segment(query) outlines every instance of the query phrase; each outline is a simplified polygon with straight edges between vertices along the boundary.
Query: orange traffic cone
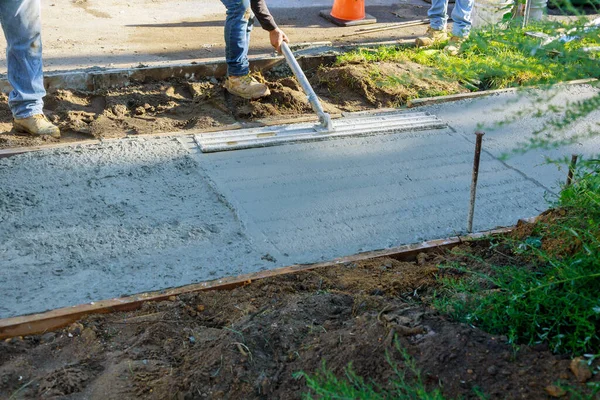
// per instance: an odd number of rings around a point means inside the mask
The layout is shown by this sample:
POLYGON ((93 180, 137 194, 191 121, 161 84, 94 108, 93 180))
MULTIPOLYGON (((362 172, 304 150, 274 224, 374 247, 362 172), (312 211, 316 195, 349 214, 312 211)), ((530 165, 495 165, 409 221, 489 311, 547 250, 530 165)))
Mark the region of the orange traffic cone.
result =
POLYGON ((335 0, 333 7, 330 13, 332 17, 342 20, 351 21, 363 19, 365 16, 365 9, 364 0, 335 0))
POLYGON ((324 10, 320 12, 321 16, 340 26, 350 26, 377 23, 377 20, 372 16, 365 13, 365 7, 364 0, 334 0, 334 3, 331 12, 324 10))

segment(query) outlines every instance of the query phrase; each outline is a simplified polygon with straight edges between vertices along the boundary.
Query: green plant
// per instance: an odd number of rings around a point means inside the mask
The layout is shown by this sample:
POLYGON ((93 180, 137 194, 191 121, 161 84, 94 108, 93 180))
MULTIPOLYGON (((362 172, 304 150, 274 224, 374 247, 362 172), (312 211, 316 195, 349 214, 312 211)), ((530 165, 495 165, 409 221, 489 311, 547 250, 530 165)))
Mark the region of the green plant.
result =
POLYGON ((522 28, 517 20, 506 29, 475 30, 463 45, 460 56, 451 56, 442 51, 443 43, 433 48, 424 49, 420 48, 382 47, 374 50, 362 49, 342 55, 338 59, 338 64, 361 62, 403 62, 410 61, 436 68, 441 74, 432 78, 458 81, 471 90, 494 89, 519 86, 544 85, 570 80, 593 77, 600 77, 598 62, 590 53, 584 51, 585 47, 600 45, 599 29, 585 31, 583 26, 586 21, 580 20, 573 23, 542 22, 522 28), (556 40, 546 45, 542 45, 542 39, 526 35, 527 31, 537 31, 551 36, 556 34, 556 30, 567 31, 574 28, 581 39, 566 43, 556 40))
POLYGON ((435 306, 459 320, 475 325, 491 333, 507 335, 511 343, 548 343, 554 351, 580 353, 600 349, 600 298, 598 291, 600 282, 600 169, 597 163, 587 163, 588 169, 579 172, 573 185, 564 188, 556 205, 563 211, 545 223, 539 223, 530 237, 520 241, 508 242, 516 256, 528 262, 528 266, 515 265, 489 266, 493 273, 482 273, 454 265, 441 267, 461 270, 466 275, 464 279, 450 278, 441 279, 446 292, 436 296, 435 306))
POLYGON ((425 386, 419 370, 413 358, 396 342, 395 348, 400 352, 404 362, 404 368, 402 368, 392 359, 390 354, 386 352, 386 359, 395 374, 385 387, 367 381, 362 377, 357 375, 352 368, 352 363, 348 364, 344 370, 344 376, 340 379, 327 367, 324 360, 321 368, 312 376, 304 372, 299 372, 293 375, 297 379, 304 378, 309 389, 302 397, 307 400, 315 399, 328 400, 326 399, 368 400, 400 399, 413 400, 443 400, 444 398, 439 387, 429 391, 425 386), (408 379, 406 370, 412 375, 412 379, 408 379))

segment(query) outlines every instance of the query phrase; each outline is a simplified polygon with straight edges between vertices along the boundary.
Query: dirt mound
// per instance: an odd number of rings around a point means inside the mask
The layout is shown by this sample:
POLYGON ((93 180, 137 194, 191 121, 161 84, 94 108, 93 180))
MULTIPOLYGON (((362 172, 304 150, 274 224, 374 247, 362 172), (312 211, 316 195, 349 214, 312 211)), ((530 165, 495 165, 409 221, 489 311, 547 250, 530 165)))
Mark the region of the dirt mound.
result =
POLYGON ((398 107, 406 104, 408 100, 413 98, 445 95, 469 91, 456 82, 452 82, 437 76, 435 70, 412 62, 407 61, 402 63, 393 63, 387 62, 348 64, 320 69, 313 80, 319 84, 320 92, 343 106, 355 106, 361 104, 378 107, 398 107))
MULTIPOLYGON (((578 385, 569 369, 569 359, 553 355, 543 346, 532 348, 523 345, 516 353, 505 337, 497 337, 465 325, 449 321, 424 305, 438 287, 436 275, 442 272, 435 266, 440 262, 463 262, 474 257, 445 253, 434 255, 420 254, 416 263, 401 262, 391 259, 378 259, 268 279, 238 289, 181 296, 173 301, 145 304, 140 311, 93 316, 60 332, 25 338, 15 338, 0 344, 0 397, 9 397, 16 392, 23 398, 44 398, 67 395, 96 399, 144 398, 149 399, 237 398, 252 399, 299 399, 306 389, 304 381, 293 376, 297 371, 314 372, 324 363, 339 376, 350 361, 357 374, 385 386, 397 366, 411 375, 403 355, 396 349, 395 340, 415 361, 427 386, 437 387, 440 383, 447 398, 475 398, 475 388, 492 398, 544 399, 546 386, 559 380, 572 385, 578 385)), ((483 242, 477 242, 471 252, 486 248, 483 242)))
MULTIPOLYGON (((126 87, 92 92, 60 90, 45 97, 45 107, 47 115, 61 130, 63 138, 59 140, 36 138, 12 132, 12 115, 8 107, 6 94, 0 100, 0 148, 41 145, 47 143, 77 141, 95 138, 112 138, 130 135, 181 131, 192 129, 213 129, 242 121, 285 116, 293 117, 304 114, 311 114, 312 110, 305 96, 294 78, 284 77, 267 83, 272 95, 256 101, 245 100, 228 94, 215 79, 199 82, 176 79, 166 81, 137 83, 126 87)), ((340 112, 337 108, 325 103, 324 108, 331 112, 340 112)))
MULTIPOLYGON (((135 83, 126 87, 92 92, 62 90, 49 94, 45 99, 46 112, 50 119, 60 127, 63 136, 60 140, 36 138, 12 133, 12 116, 7 104, 7 95, 0 95, 0 148, 31 146, 57 142, 69 142, 95 138, 113 138, 131 135, 181 131, 191 129, 217 129, 233 123, 266 118, 291 117, 314 114, 306 97, 295 78, 281 74, 277 76, 271 74, 267 82, 260 74, 257 78, 269 86, 272 95, 256 101, 246 100, 227 94, 218 80, 194 81, 176 79, 135 83)), ((455 93, 467 91, 457 83, 444 81, 435 76, 433 70, 410 62, 399 63, 351 64, 320 69, 310 80, 321 98, 325 111, 332 113, 359 111, 375 107, 394 107, 404 105, 409 98, 455 93)))

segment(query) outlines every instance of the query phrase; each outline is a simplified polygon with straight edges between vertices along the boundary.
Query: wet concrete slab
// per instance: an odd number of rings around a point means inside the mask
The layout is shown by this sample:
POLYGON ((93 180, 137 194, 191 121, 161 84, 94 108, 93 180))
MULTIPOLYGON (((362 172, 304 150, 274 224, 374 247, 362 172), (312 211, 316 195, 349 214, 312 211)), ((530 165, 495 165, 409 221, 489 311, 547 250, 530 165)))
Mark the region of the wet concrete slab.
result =
MULTIPOLYGON (((472 132, 483 122, 488 123, 524 107, 514 93, 433 107, 427 109, 449 123, 449 128, 210 154, 200 154, 191 137, 131 139, 28 153, 0 160, 0 318, 37 312, 128 294, 160 289, 298 263, 315 262, 355 253, 465 233, 474 145, 472 132), (493 113, 507 103, 504 113, 493 113)), ((542 122, 538 117, 521 117, 514 125, 486 131, 474 225, 476 231, 514 224, 519 219, 534 216, 547 208, 556 189, 553 185, 567 174, 553 165, 542 165, 545 155, 600 154, 598 137, 578 140, 570 147, 548 151, 539 149, 507 160, 499 158, 542 122)), ((564 89, 555 101, 583 99, 597 94, 597 88, 582 86, 564 89)), ((600 119, 597 110, 572 128, 571 134, 584 133, 600 119)))

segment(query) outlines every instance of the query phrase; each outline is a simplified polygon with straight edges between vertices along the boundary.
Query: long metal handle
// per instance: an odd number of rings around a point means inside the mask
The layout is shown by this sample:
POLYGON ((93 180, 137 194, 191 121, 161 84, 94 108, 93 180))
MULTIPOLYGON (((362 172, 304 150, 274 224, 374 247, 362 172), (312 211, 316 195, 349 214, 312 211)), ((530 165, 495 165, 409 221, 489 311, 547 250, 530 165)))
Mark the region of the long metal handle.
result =
POLYGON ((287 62, 303 89, 313 109, 317 115, 321 124, 321 126, 329 132, 333 131, 333 128, 330 115, 324 111, 318 98, 303 71, 299 65, 287 43, 283 41, 281 48, 283 54, 287 62))

